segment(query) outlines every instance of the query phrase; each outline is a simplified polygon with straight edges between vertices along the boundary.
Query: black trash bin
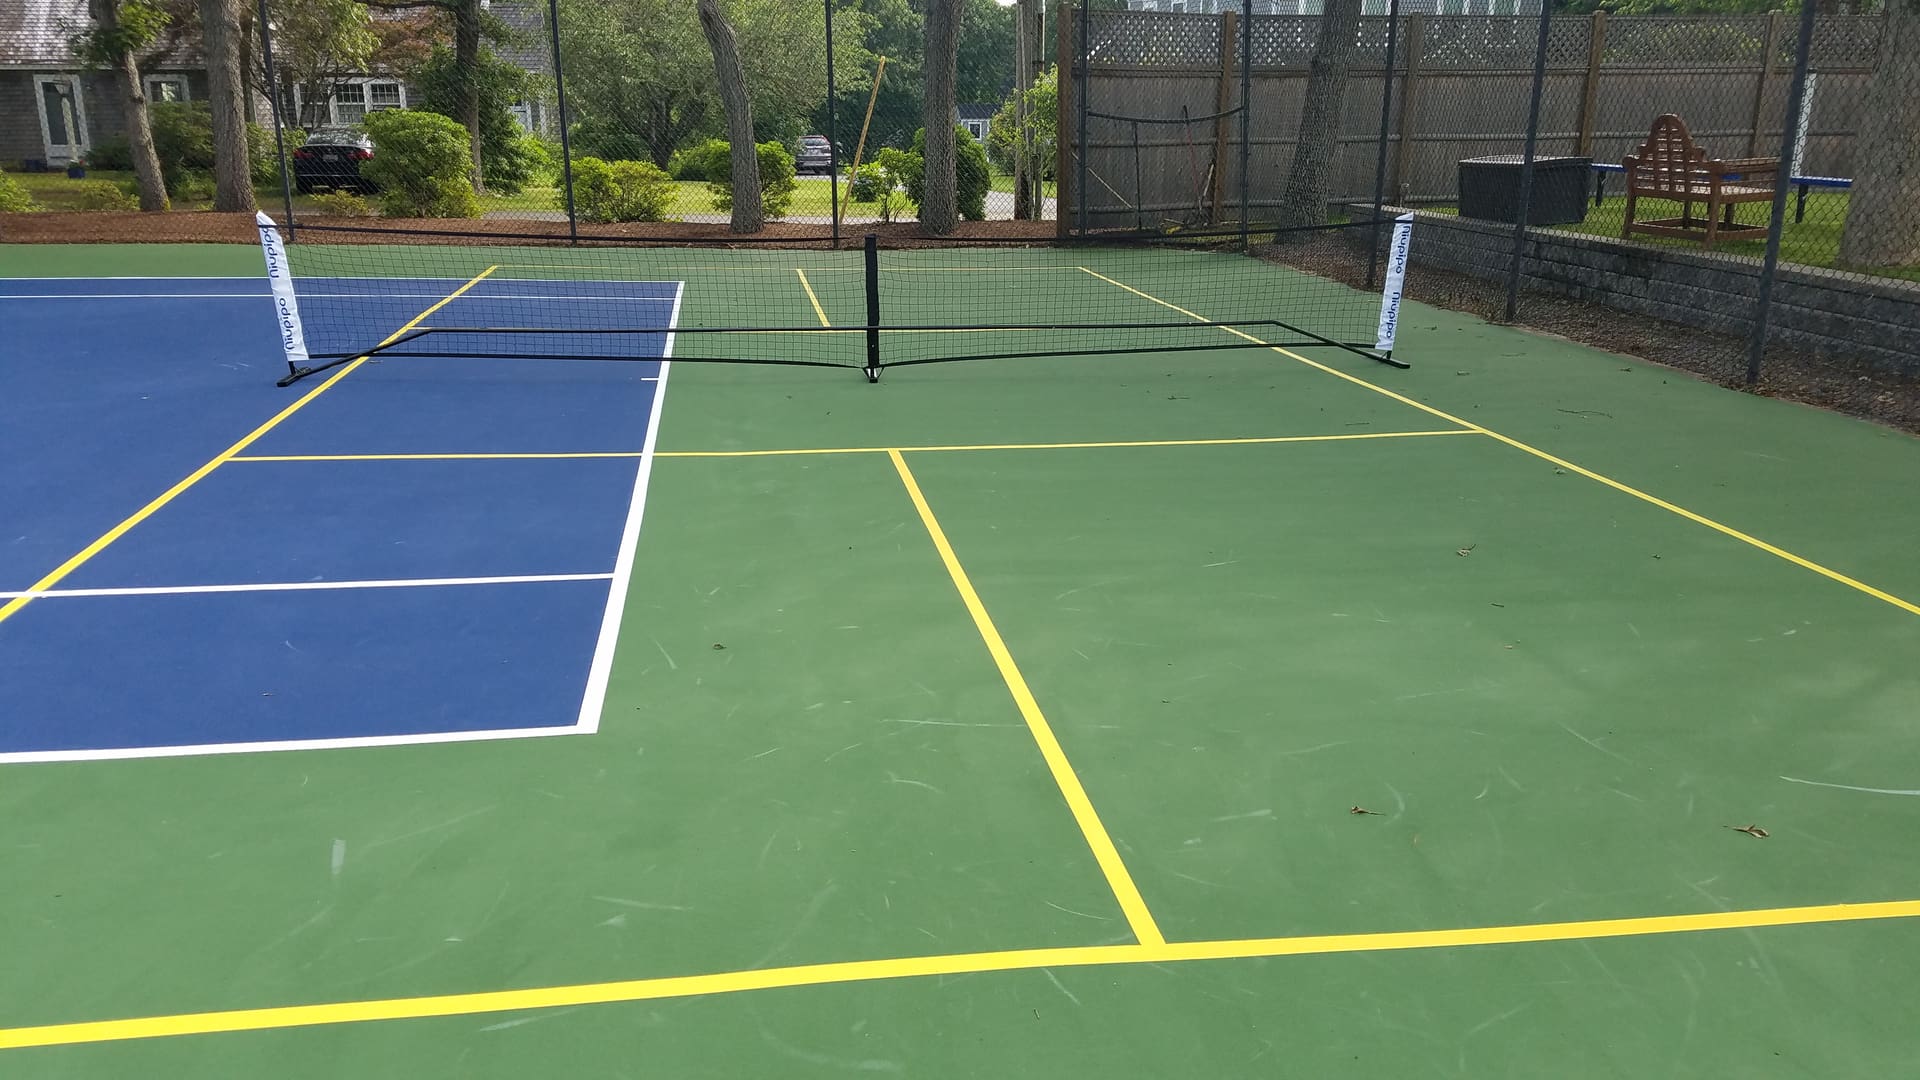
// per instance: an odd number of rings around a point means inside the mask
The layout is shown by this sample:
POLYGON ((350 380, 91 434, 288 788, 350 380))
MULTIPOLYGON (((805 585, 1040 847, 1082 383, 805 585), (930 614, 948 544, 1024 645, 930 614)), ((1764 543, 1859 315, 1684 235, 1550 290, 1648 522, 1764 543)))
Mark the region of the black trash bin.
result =
MULTIPOLYGON (((1458 166, 1459 216, 1510 223, 1518 217, 1523 155, 1496 155, 1459 161, 1458 166)), ((1583 222, 1587 211, 1587 195, 1592 159, 1588 157, 1535 157, 1529 225, 1549 225, 1583 222)))

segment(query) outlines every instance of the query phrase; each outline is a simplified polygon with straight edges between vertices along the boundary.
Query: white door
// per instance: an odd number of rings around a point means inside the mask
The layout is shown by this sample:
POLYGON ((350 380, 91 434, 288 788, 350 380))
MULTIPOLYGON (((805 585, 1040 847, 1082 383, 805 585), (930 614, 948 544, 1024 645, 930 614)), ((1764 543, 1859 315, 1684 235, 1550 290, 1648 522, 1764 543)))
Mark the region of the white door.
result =
POLYGON ((89 142, 78 76, 68 74, 36 76, 34 80, 37 110, 49 164, 63 164, 83 156, 89 142))

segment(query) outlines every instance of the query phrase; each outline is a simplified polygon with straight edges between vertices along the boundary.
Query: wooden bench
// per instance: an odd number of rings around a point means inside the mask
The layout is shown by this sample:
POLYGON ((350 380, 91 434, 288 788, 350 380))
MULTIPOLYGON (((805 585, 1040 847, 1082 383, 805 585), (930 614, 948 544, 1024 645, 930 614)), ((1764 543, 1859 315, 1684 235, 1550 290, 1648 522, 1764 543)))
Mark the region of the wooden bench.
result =
POLYGON ((1699 239, 1707 249, 1720 239, 1745 239, 1767 236, 1768 225, 1739 225, 1734 208, 1743 203, 1772 203, 1780 165, 1776 158, 1712 159, 1693 141, 1681 117, 1667 113, 1657 118, 1646 142, 1635 153, 1622 159, 1628 192, 1622 232, 1623 239, 1641 233, 1699 239), (1644 197, 1681 202, 1682 216, 1637 221, 1637 201, 1644 197), (1696 203, 1704 205, 1705 215, 1697 218, 1692 211, 1696 203))

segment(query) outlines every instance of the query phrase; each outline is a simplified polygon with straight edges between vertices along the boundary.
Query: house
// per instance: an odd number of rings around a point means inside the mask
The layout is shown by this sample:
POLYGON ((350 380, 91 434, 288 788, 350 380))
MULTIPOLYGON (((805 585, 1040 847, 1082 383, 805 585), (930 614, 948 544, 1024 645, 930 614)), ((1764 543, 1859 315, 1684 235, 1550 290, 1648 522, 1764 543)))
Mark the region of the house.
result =
POLYGON ((998 110, 998 106, 988 103, 959 103, 956 107, 956 118, 958 125, 967 131, 978 142, 984 144, 987 137, 990 120, 998 110))
MULTIPOLYGON (((59 167, 79 158, 97 141, 125 137, 125 98, 115 74, 86 68, 70 49, 68 27, 87 23, 87 0, 22 0, 0 5, 0 163, 36 167, 59 167)), ((207 93, 206 75, 196 42, 175 38, 161 41, 141 68, 150 101, 196 100, 207 93)))
MULTIPOLYGON (((1540 0, 1399 0, 1398 9, 1401 14, 1470 15, 1511 15, 1536 16, 1541 12, 1540 0)), ((1127 0, 1127 10, 1170 13, 1209 14, 1245 10, 1244 0, 1127 0)), ((1250 0, 1254 15, 1319 15, 1322 11, 1322 0, 1250 0)), ((1386 15, 1389 10, 1388 0, 1362 0, 1362 12, 1367 15, 1386 15)))
MULTIPOLYGON (((0 162, 12 166, 55 168, 82 157, 92 146, 126 137, 126 102, 117 75, 83 66, 69 44, 70 28, 88 24, 87 0, 5 0, 0 3, 0 162)), ((401 77, 393 74, 370 73, 334 80, 325 100, 307 101, 302 91, 294 88, 284 114, 297 126, 354 125, 374 110, 408 107, 414 95, 401 77)), ((141 68, 149 102, 203 100, 207 93, 207 73, 197 40, 181 33, 164 39, 142 58, 141 68)), ((527 1, 489 3, 492 13, 518 33, 511 44, 496 46, 498 54, 541 76, 550 73, 543 8, 527 1)), ((554 122, 543 100, 516 102, 513 113, 527 131, 547 132, 554 122)), ((261 97, 252 104, 256 115, 264 121, 269 107, 261 97)))

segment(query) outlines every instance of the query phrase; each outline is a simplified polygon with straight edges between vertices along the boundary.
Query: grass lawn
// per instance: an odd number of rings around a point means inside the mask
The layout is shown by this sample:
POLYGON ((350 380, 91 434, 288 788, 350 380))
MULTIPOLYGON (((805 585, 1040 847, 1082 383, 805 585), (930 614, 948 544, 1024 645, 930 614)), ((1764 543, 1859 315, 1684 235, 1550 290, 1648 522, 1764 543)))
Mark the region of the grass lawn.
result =
MULTIPOLYGON (((1804 220, 1795 221, 1796 192, 1789 192, 1787 219, 1781 240, 1782 261, 1827 268, 1834 267, 1851 196, 1845 191, 1815 191, 1807 196, 1804 220)), ((1583 222, 1559 225, 1553 228, 1619 240, 1624 219, 1626 199, 1614 193, 1600 206, 1589 205, 1583 222)), ((1765 254, 1765 239, 1718 242, 1715 251, 1760 258, 1765 254)), ((1641 218, 1679 217, 1680 204, 1664 200, 1642 199, 1641 218)), ((1636 235, 1633 242, 1700 250, 1700 243, 1679 238, 1636 235)), ((1767 204, 1749 204, 1737 208, 1737 220, 1744 224, 1763 222, 1766 218, 1767 204)), ((1877 269, 1871 273, 1882 276, 1920 280, 1920 265, 1877 269)), ((1439 213, 1457 213, 1453 207, 1427 207, 1439 213)))
MULTIPOLYGON (((1014 193, 1013 176, 996 172, 992 176, 990 182, 990 190, 1000 193, 1009 194, 1014 193)), ((1042 180, 1043 197, 1052 198, 1057 196, 1057 183, 1052 180, 1042 180)))

